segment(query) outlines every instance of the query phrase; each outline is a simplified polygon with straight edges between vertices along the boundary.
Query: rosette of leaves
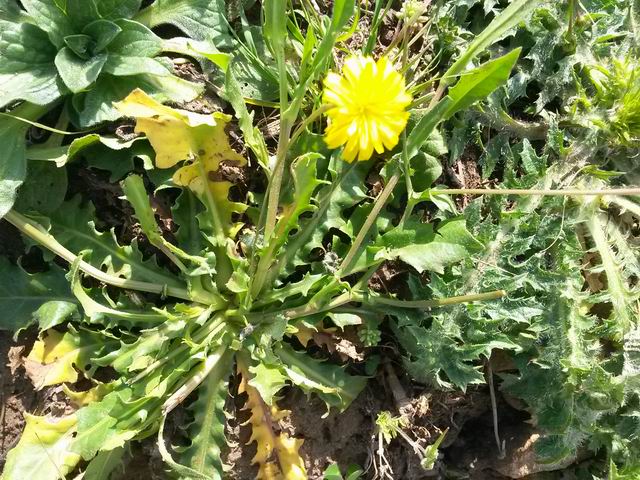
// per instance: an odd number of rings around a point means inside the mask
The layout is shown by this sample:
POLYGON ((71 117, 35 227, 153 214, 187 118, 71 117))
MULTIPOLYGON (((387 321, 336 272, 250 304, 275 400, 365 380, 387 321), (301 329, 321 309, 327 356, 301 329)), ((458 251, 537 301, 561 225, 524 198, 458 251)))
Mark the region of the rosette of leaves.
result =
POLYGON ((111 103, 122 99, 135 88, 142 88, 158 100, 180 102, 192 100, 202 92, 203 86, 180 78, 174 74, 172 61, 162 53, 175 50, 194 57, 189 38, 163 40, 150 29, 164 23, 176 26, 192 39, 209 41, 210 49, 215 50, 214 42, 223 46, 229 37, 223 15, 224 6, 217 0, 173 1, 158 0, 140 11, 141 0, 28 0, 22 3, 15 0, 1 0, 0 5, 0 108, 7 108, 14 118, 4 117, 0 131, 5 159, 0 166, 0 218, 15 202, 16 191, 26 176, 25 135, 30 123, 37 120, 64 100, 67 114, 62 116, 59 127, 66 129, 69 120, 79 129, 120 117, 111 103))

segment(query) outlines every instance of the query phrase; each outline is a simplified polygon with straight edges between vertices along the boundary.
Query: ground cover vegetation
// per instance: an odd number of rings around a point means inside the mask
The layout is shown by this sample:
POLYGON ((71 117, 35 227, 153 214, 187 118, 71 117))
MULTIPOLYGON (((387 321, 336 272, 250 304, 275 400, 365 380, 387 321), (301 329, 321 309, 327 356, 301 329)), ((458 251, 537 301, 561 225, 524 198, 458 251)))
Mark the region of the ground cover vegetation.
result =
POLYGON ((160 463, 159 478, 209 479, 404 478, 640 478, 639 175, 640 120, 639 5, 631 0, 335 1, 103 0, 0 0, 0 327, 12 340, 2 373, 2 480, 107 479, 147 477, 135 464, 160 463), (332 431, 319 440, 294 421, 301 402, 308 405, 305 422, 335 425, 364 410, 366 421, 357 427, 366 447, 353 457, 331 451, 332 431), (14 417, 15 439, 5 432, 5 414, 19 375, 27 376, 37 407, 14 417), (483 429, 475 452, 465 422, 483 429), (314 442, 326 443, 324 456, 314 458, 314 442))

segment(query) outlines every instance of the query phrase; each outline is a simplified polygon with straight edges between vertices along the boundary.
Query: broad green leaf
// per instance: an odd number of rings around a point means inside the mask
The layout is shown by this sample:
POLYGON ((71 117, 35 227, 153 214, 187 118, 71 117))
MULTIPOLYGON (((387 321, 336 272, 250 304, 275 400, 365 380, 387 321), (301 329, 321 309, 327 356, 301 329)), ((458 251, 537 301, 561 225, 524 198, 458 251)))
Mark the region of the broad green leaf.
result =
POLYGON ((0 0, 0 26, 4 23, 17 23, 20 21, 21 11, 19 5, 15 2, 11 0, 0 0))
POLYGON ((137 88, 142 88, 151 96, 158 101, 187 102, 193 100, 203 91, 203 87, 172 75, 165 76, 149 75, 141 75, 120 77, 104 73, 98 78, 94 88, 79 98, 74 97, 74 105, 79 114, 79 125, 85 127, 106 121, 113 121, 123 116, 113 105, 114 103, 122 100, 130 93, 137 88))
POLYGON ((104 66, 104 71, 115 76, 127 76, 145 74, 163 76, 168 76, 172 74, 163 63, 153 58, 138 56, 126 56, 114 54, 109 54, 108 59, 104 66))
POLYGON ((152 57, 160 53, 162 46, 162 40, 148 28, 141 24, 131 20, 121 19, 114 22, 122 30, 108 46, 109 53, 127 57, 152 57))
POLYGON ((123 18, 131 18, 139 11, 142 1, 143 0, 100 0, 98 3, 98 9, 101 16, 106 19, 111 20, 115 20, 123 18))
POLYGON ((210 40, 219 47, 226 45, 230 39, 225 16, 225 3, 221 0, 155 0, 155 2, 138 13, 133 19, 152 28, 165 24, 170 24, 176 26, 190 37, 196 40, 210 40))
POLYGON ((99 53, 109 46, 118 35, 122 32, 122 28, 115 23, 104 19, 100 19, 90 23, 83 28, 83 33, 91 37, 95 43, 92 49, 92 53, 99 53))
POLYGON ((414 220, 406 223, 404 227, 395 229, 385 234, 381 239, 382 249, 375 254, 375 260, 385 259, 389 260, 397 258, 412 266, 420 273, 427 270, 442 273, 445 267, 464 259, 469 255, 468 247, 475 251, 483 246, 469 234, 464 225, 464 220, 446 223, 442 228, 435 232, 430 224, 424 224, 414 220))
POLYGON ((31 21, 41 29, 46 32, 51 42, 58 49, 62 48, 64 44, 63 38, 78 32, 75 32, 68 18, 64 12, 54 0, 25 0, 21 2, 30 17, 31 21))
POLYGON ((516 62, 522 49, 518 48, 509 53, 496 59, 489 61, 470 71, 467 71, 462 74, 459 81, 448 91, 448 96, 453 101, 446 113, 445 118, 449 118, 457 112, 462 110, 468 107, 477 101, 485 98, 496 89, 506 83, 516 62))
POLYGON ((224 412, 225 401, 228 395, 228 379, 231 373, 233 356, 228 352, 226 356, 222 358, 197 390, 197 400, 191 404, 190 409, 194 414, 194 421, 188 426, 189 437, 192 443, 179 454, 181 463, 211 479, 220 480, 223 476, 221 450, 226 444, 224 433, 226 420, 224 412))
POLYGON ((64 6, 66 15, 74 29, 78 30, 101 17, 97 6, 100 0, 65 0, 64 6))
POLYGON ((59 168, 54 163, 42 162, 29 162, 27 170, 27 179, 20 189, 16 202, 15 207, 18 211, 25 213, 36 212, 43 214, 47 214, 55 212, 63 202, 67 188, 67 174, 65 169, 59 168))
MULTIPOLYGON (((26 133, 30 124, 5 116, 0 123, 0 142, 2 146, 2 160, 0 164, 0 219, 14 206, 17 195, 17 191, 24 181, 26 174, 26 133)), ((47 110, 43 107, 29 104, 24 104, 13 110, 14 114, 27 119, 36 120, 47 110)))
POLYGON ((249 380, 249 384, 255 388, 260 394, 265 403, 270 406, 273 404, 273 400, 278 391, 282 389, 286 384, 288 377, 283 374, 280 366, 274 365, 269 365, 263 362, 261 362, 254 366, 248 368, 254 377, 249 380))
POLYGON ((40 105, 44 105, 54 101, 64 94, 65 88, 58 77, 54 61, 57 51, 48 41, 45 32, 30 24, 22 24, 10 24, 0 30, 0 106, 5 106, 16 100, 23 100, 40 105))
POLYGON ((121 447, 135 436, 142 427, 153 404, 154 399, 148 398, 133 399, 131 389, 122 386, 105 396, 101 401, 93 403, 77 411, 77 434, 72 446, 73 450, 86 460, 90 460, 100 451, 108 451, 121 447))
POLYGON ((515 0, 506 8, 478 35, 474 39, 457 61, 450 67, 444 75, 442 80, 445 85, 450 84, 456 76, 460 75, 471 61, 489 46, 503 38, 509 31, 519 23, 525 20, 534 8, 540 4, 542 0, 515 0))
POLYGON ((69 47, 65 47, 57 53, 55 60, 55 64, 59 74, 67 87, 74 93, 82 91, 86 89, 97 79, 107 59, 106 53, 96 55, 86 60, 79 58, 69 47))
POLYGON ((76 301, 71 292, 63 271, 58 267, 52 266, 50 270, 33 275, 27 273, 19 267, 12 265, 3 257, 0 261, 0 309, 2 313, 0 317, 0 329, 16 332, 28 326, 37 321, 41 330, 51 328, 78 314, 77 313, 76 301))
POLYGON ((76 138, 68 145, 57 147, 46 147, 36 146, 28 148, 26 154, 27 158, 31 160, 37 160, 50 161, 55 163, 56 167, 62 167, 67 163, 71 161, 84 149, 101 141, 102 137, 98 134, 90 134, 82 137, 76 138))
POLYGON ((81 459, 79 455, 73 452, 71 446, 74 441, 75 428, 77 422, 75 414, 57 419, 37 416, 25 413, 26 426, 17 445, 8 454, 0 480, 13 480, 27 476, 33 480, 64 480, 75 468, 81 459))
POLYGON ((77 56, 83 59, 87 59, 91 54, 91 46, 94 41, 92 37, 88 35, 82 34, 75 35, 70 35, 64 38, 66 46, 70 48, 77 56))
POLYGON ((205 41, 197 41, 192 39, 181 37, 177 37, 163 40, 163 51, 178 53, 191 57, 202 62, 203 58, 212 62, 224 72, 226 71, 230 62, 232 57, 230 54, 219 51, 213 43, 205 41))

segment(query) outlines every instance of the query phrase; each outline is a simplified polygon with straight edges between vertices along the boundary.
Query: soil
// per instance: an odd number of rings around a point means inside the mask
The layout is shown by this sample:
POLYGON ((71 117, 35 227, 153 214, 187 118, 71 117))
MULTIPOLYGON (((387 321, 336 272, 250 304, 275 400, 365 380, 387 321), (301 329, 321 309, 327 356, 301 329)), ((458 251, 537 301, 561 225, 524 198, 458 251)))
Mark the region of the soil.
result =
MULTIPOLYGON (((279 408, 291 411, 282 427, 291 435, 304 440, 301 450, 310 480, 322 479, 325 468, 336 462, 343 468, 353 464, 367 468, 364 478, 372 479, 379 464, 377 452, 379 446, 375 423, 378 413, 383 410, 405 413, 411 422, 405 431, 423 446, 431 444, 442 430, 449 429, 434 470, 426 471, 420 466, 419 459, 405 440, 398 437, 385 447, 384 456, 389 463, 388 478, 408 480, 440 478, 500 479, 505 478, 541 478, 541 472, 560 470, 570 465, 538 465, 532 455, 532 443, 537 437, 535 430, 526 423, 527 414, 510 406, 500 396, 498 401, 499 422, 507 448, 507 457, 501 460, 494 440, 491 406, 487 387, 477 388, 466 393, 434 391, 412 383, 406 378, 400 378, 401 388, 409 395, 399 409, 387 377, 380 374, 370 380, 369 385, 344 413, 332 411, 322 419, 327 410, 321 399, 306 396, 298 389, 288 388, 282 392, 279 408)), ((28 353, 35 338, 35 332, 29 331, 14 341, 8 333, 0 332, 0 378, 3 386, 0 392, 0 472, 3 467, 7 452, 16 444, 24 427, 23 413, 61 415, 69 413, 69 405, 64 402, 59 387, 36 392, 21 365, 21 357, 28 353)), ((237 397, 228 400, 227 410, 233 412, 226 424, 227 448, 224 455, 229 480, 248 480, 256 477, 257 469, 250 463, 255 451, 255 444, 247 445, 250 435, 249 427, 243 425, 247 415, 241 411, 243 399, 237 397)), ((141 442, 132 444, 121 475, 116 478, 164 480, 168 477, 155 443, 155 436, 141 442)), ((179 410, 167 431, 175 436, 183 414, 179 410)))

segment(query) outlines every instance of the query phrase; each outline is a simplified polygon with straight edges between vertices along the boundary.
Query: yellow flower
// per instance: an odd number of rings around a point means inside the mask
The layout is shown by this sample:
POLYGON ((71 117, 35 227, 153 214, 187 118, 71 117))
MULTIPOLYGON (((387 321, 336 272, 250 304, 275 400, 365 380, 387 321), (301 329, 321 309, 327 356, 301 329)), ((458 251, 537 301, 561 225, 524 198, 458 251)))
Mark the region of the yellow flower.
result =
POLYGON ((376 62, 370 57, 355 55, 346 59, 341 74, 329 73, 325 81, 325 88, 322 101, 330 107, 327 112, 328 124, 325 133, 325 140, 330 149, 334 149, 344 145, 343 158, 351 163, 354 159, 363 160, 370 159, 374 150, 380 154, 395 147, 399 140, 399 135, 405 128, 409 115, 406 110, 412 99, 406 89, 404 79, 387 58, 383 57, 376 62))

